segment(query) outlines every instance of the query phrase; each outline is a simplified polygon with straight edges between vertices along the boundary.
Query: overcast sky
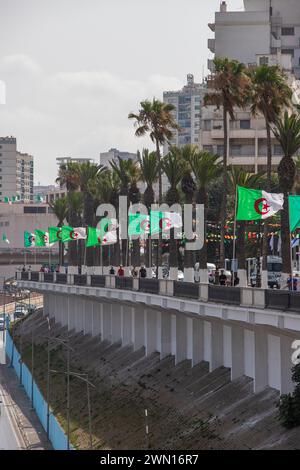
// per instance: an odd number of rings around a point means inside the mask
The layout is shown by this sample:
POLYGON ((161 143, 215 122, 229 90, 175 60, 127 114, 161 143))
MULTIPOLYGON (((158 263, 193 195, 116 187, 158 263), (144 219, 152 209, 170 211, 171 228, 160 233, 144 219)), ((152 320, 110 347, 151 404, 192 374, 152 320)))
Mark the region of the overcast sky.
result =
MULTIPOLYGON (((134 151, 145 146, 151 147, 150 140, 134 138, 132 123, 127 118, 128 113, 138 110, 141 99, 156 97, 162 99, 163 90, 177 89, 185 83, 187 73, 194 73, 196 81, 200 81, 210 53, 207 48, 207 38, 213 36, 206 23, 214 21, 214 12, 219 9, 220 0, 0 0, 1 21, 0 38, 0 79, 6 82, 6 105, 0 105, 0 136, 13 135, 17 137, 18 149, 35 156, 35 183, 52 184, 56 176, 56 156, 90 157, 99 160, 99 153, 113 147, 123 150, 134 151)), ((228 0, 229 9, 242 9, 243 0, 228 0)))

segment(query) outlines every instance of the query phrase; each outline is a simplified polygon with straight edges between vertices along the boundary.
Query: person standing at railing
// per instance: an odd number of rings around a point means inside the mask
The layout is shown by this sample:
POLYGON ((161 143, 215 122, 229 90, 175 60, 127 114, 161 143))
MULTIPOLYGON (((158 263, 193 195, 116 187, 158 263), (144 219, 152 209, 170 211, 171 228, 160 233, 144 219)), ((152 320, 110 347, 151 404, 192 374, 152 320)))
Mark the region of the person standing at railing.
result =
POLYGON ((113 266, 111 266, 109 273, 111 275, 115 275, 115 270, 113 266))
POLYGON ((122 265, 120 265, 120 266, 117 273, 119 277, 124 277, 125 273, 125 272, 122 265))
POLYGON ((131 275, 133 278, 137 278, 138 276, 138 271, 136 267, 133 267, 131 271, 131 275))
POLYGON ((145 267, 143 265, 140 269, 140 277, 142 278, 146 278, 147 276, 147 272, 145 267))
POLYGON ((219 283, 221 286, 225 286, 227 281, 227 277, 225 273, 224 274, 224 270, 221 270, 221 273, 219 277, 219 283))

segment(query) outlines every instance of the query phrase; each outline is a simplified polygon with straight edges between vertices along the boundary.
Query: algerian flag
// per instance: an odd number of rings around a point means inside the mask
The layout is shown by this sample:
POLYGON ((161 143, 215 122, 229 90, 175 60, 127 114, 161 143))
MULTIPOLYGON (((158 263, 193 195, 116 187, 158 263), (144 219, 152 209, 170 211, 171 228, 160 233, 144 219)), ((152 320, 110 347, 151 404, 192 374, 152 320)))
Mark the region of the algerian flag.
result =
POLYGON ((82 227, 74 228, 67 226, 63 226, 62 229, 62 239, 63 243, 75 240, 86 239, 87 237, 86 230, 87 229, 82 227))
POLYGON ((298 236, 292 240, 291 243, 291 248, 295 248, 300 245, 299 244, 300 241, 299 236, 298 236))
POLYGON ((50 227, 48 228, 49 232, 49 241, 50 243, 54 243, 60 241, 61 241, 62 233, 62 228, 60 227, 50 227))
POLYGON ((300 228, 300 196, 296 196, 292 195, 293 196, 289 196, 289 207, 290 227, 290 231, 293 232, 298 228, 300 228))
POLYGON ((35 232, 35 246, 40 247, 49 246, 49 233, 41 230, 40 229, 36 229, 35 232))
POLYGON ((10 244, 10 242, 7 237, 6 234, 3 234, 2 239, 2 241, 7 242, 5 243, 10 244))
POLYGON ((129 221, 128 232, 129 236, 136 235, 142 236, 150 233, 151 235, 156 234, 162 232, 166 232, 173 228, 182 228, 183 225, 182 220, 182 216, 178 213, 151 211, 150 213, 150 217, 142 214, 135 214, 129 215, 129 221))
POLYGON ((241 221, 250 220, 263 220, 273 216, 279 211, 283 209, 284 195, 280 194, 268 193, 262 190, 254 190, 241 187, 238 186, 238 207, 236 219, 241 221))
POLYGON ((36 202, 42 202, 40 203, 44 202, 44 200, 43 196, 39 195, 36 195, 35 198, 36 202))
POLYGON ((24 234, 24 247, 31 247, 35 246, 35 234, 27 231, 25 231, 24 234))
POLYGON ((116 231, 112 231, 104 233, 102 230, 94 227, 88 227, 88 233, 86 247, 90 247, 103 245, 104 246, 112 244, 115 244, 117 241, 117 233, 116 231))

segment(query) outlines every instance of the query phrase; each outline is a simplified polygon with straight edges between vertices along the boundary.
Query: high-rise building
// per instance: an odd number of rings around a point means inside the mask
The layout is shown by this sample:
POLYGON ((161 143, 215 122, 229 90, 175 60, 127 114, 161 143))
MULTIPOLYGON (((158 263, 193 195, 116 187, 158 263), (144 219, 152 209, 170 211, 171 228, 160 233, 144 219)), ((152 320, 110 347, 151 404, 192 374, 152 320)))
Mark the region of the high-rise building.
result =
POLYGON ((117 162, 118 158, 122 160, 128 160, 130 159, 134 161, 137 161, 137 155, 136 153, 132 153, 125 151, 120 151, 117 149, 113 148, 106 152, 100 153, 100 164, 107 167, 108 168, 110 168, 110 162, 117 162))
POLYGON ((27 154, 18 152, 17 149, 17 142, 15 137, 2 137, 0 140, 0 202, 7 198, 11 199, 17 196, 21 201, 28 202, 33 202, 33 197, 34 169, 33 157, 27 154))
MULTIPOLYGON (((215 57, 235 59, 250 67, 254 67, 262 64, 273 65, 278 64, 285 71, 289 85, 293 90, 295 98, 299 101, 300 82, 296 78, 293 72, 297 72, 294 60, 298 50, 300 31, 300 0, 288 0, 283 3, 275 0, 244 0, 245 12, 227 12, 227 4, 223 1, 219 12, 215 13, 215 23, 208 25, 215 33, 215 39, 209 39, 208 44, 211 51, 215 53, 215 57), (294 52, 288 51, 288 38, 287 34, 288 21, 292 22, 291 10, 295 13, 293 25, 299 17, 299 35, 297 25, 291 26, 290 32, 294 31, 294 52), (280 23, 282 27, 277 29, 278 45, 276 49, 274 45, 275 25, 280 23), (297 3, 299 9, 294 9, 297 3)), ((244 109, 235 109, 235 120, 228 119, 228 164, 242 166, 249 172, 265 171, 267 163, 267 135, 264 116, 252 116, 249 106, 244 109)), ((223 156, 224 146, 224 138, 222 109, 217 110, 215 106, 208 106, 202 110, 202 121, 200 133, 200 146, 205 150, 223 156)), ((272 133, 272 159, 273 169, 276 169, 283 155, 282 149, 272 133)), ((213 73, 214 67, 212 58, 208 65, 213 73)), ((213 83, 208 76, 207 84, 209 89, 213 83)))
MULTIPOLYGON (((289 55, 292 60, 292 72, 300 79, 300 0, 244 0, 244 11, 228 11, 226 1, 222 1, 220 11, 215 13, 215 22, 208 25, 215 34, 215 39, 208 39, 208 48, 218 57, 231 57, 247 65, 256 64, 270 64, 270 55, 282 65, 281 55, 289 55)), ((213 72, 213 61, 209 59, 208 68, 213 72)))
MULTIPOLYGON (((181 147, 187 144, 193 144, 198 145, 199 141, 199 135, 201 119, 201 113, 203 102, 203 97, 205 93, 205 85, 197 83, 195 83, 193 74, 189 74, 187 77, 187 83, 181 90, 175 91, 165 91, 163 95, 163 101, 166 103, 172 104, 175 108, 172 114, 180 128, 180 130, 173 132, 173 137, 170 144, 181 147)), ((164 154, 168 153, 169 146, 167 143, 164 147, 164 154)))

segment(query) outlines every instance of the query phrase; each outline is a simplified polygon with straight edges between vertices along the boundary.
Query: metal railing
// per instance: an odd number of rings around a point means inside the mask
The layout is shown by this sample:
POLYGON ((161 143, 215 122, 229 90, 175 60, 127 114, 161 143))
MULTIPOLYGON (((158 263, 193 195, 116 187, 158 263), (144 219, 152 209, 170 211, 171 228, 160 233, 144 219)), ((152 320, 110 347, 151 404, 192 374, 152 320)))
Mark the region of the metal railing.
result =
POLYGON ((74 285, 81 286, 86 286, 87 284, 87 276, 85 275, 74 275, 74 285))
POLYGON ((35 282, 39 282, 39 272, 31 272, 31 281, 35 282))
POLYGON ((29 273, 27 272, 22 272, 21 275, 21 279, 24 280, 28 280, 29 276, 29 273))
POLYGON ((234 304, 238 304, 238 306, 241 302, 241 299, 240 288, 236 287, 219 286, 209 285, 208 294, 208 299, 211 301, 225 303, 234 304))
POLYGON ((105 276, 101 275, 92 275, 91 278, 91 286, 94 287, 105 287, 105 283, 106 281, 105 276))
POLYGON ((56 278, 56 282, 59 284, 67 284, 67 274, 59 273, 57 273, 56 278))
POLYGON ((53 283, 54 279, 54 274, 52 273, 44 273, 44 282, 51 283, 53 283))
POLYGON ((199 286, 200 285, 191 283, 179 281, 174 281, 174 294, 175 296, 188 298, 197 299, 199 298, 199 286))
POLYGON ((132 278, 124 277, 116 277, 116 285, 115 283, 116 288, 128 290, 132 290, 133 288, 133 280, 132 278))
POLYGON ((139 280, 139 291, 147 293, 159 294, 159 280, 155 279, 151 279, 141 278, 139 280))

